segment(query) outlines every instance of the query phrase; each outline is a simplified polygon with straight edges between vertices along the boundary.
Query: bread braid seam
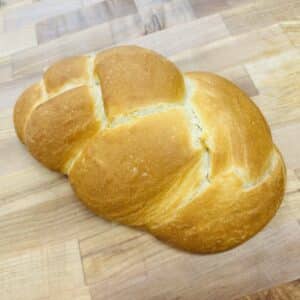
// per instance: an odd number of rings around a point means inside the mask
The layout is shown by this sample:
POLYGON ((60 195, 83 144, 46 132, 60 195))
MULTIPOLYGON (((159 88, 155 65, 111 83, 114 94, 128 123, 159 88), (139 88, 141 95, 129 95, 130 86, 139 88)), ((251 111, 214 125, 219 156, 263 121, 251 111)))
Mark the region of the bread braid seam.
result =
POLYGON ((166 112, 167 112, 174 109, 181 109, 182 105, 178 104, 174 104, 158 103, 160 104, 151 105, 138 109, 137 109, 130 113, 118 116, 111 121, 108 126, 108 129, 116 128, 116 127, 135 122, 135 121, 143 118, 144 117, 159 113, 166 112))
POLYGON ((95 74, 94 72, 95 68, 95 63, 96 55, 91 55, 89 56, 88 65, 89 82, 93 93, 93 99, 95 106, 95 110, 97 119, 99 120, 101 124, 100 128, 103 130, 104 129, 108 126, 108 121, 105 109, 104 101, 103 100, 102 89, 101 84, 99 79, 95 74))
POLYGON ((98 77, 94 74, 95 66, 95 62, 96 54, 89 54, 88 57, 88 80, 87 84, 92 92, 92 98, 94 103, 95 109, 95 115, 100 124, 98 131, 96 131, 94 135, 87 139, 80 149, 76 153, 75 155, 68 160, 65 164, 63 168, 66 174, 69 174, 77 160, 79 159, 85 148, 92 139, 96 135, 102 130, 104 130, 107 126, 108 122, 106 114, 102 95, 102 91, 100 81, 98 77))
POLYGON ((26 133, 26 128, 31 117, 31 116, 36 109, 43 103, 47 101, 48 101, 48 96, 45 85, 44 79, 42 78, 38 84, 39 84, 41 90, 41 94, 40 101, 39 101, 32 106, 31 109, 27 115, 25 120, 23 128, 24 142, 26 145, 26 136, 25 131, 26 133))
POLYGON ((237 168, 234 168, 233 171, 243 182, 243 190, 246 191, 247 191, 258 186, 266 180, 271 174, 274 170, 280 158, 278 153, 276 149, 273 148, 268 159, 268 166, 260 176, 255 179, 257 180, 250 181, 246 181, 241 174, 240 175, 238 171, 237 173, 237 168))
POLYGON ((187 118, 190 125, 190 134, 192 139, 192 143, 195 148, 203 150, 202 151, 198 162, 200 163, 199 169, 200 175, 202 179, 199 185, 186 197, 182 201, 178 208, 179 209, 191 201, 200 194, 211 184, 210 179, 210 150, 208 146, 207 146, 203 137, 205 130, 204 126, 203 126, 199 116, 194 108, 191 100, 194 96, 195 86, 192 80, 184 76, 186 90, 183 107, 187 115, 187 118))

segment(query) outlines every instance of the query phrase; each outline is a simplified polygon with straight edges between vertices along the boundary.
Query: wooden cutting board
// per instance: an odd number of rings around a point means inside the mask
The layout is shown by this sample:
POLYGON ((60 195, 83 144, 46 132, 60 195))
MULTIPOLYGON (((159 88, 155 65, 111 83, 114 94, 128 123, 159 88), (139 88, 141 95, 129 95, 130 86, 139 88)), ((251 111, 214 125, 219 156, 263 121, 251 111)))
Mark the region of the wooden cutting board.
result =
MULTIPOLYGON (((300 1, 296 0, 171 0, 104 0, 55 0, 27 1, 9 0, 0 3, 0 46, 0 299, 11 300, 50 300, 150 299, 154 300, 171 299, 229 299, 239 297, 300 278, 300 19, 300 1), (271 127, 274 139, 282 152, 287 166, 288 180, 285 198, 279 212, 263 231, 244 244, 230 251, 214 255, 193 255, 176 250, 139 231, 103 221, 87 210, 75 197, 65 177, 46 169, 34 160, 16 138, 12 121, 12 109, 17 97, 24 88, 39 78, 43 68, 61 57, 103 49, 118 44, 135 44, 151 48, 170 58, 184 71, 199 70, 213 71, 230 79, 247 92, 262 110, 271 127)), ((292 299, 300 299, 299 288, 295 286, 287 295, 292 299)))

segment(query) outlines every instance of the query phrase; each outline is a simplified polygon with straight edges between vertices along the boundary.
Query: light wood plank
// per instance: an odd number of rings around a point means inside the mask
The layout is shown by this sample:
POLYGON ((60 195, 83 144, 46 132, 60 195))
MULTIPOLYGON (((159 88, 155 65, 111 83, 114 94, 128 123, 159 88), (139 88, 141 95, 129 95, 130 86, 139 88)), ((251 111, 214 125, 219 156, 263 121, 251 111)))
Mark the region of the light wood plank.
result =
MULTIPOLYGON (((287 167, 295 169, 300 168, 300 143, 298 142, 300 135, 300 122, 293 124, 288 124, 278 128, 275 128, 272 133, 273 133, 273 137, 276 144, 281 151, 285 160, 287 167)), ((300 120, 300 115, 299 118, 300 120)))
POLYGON ((251 97, 257 95, 258 91, 252 80, 244 67, 240 65, 225 69, 221 71, 220 70, 220 75, 226 78, 234 83, 244 91, 247 95, 251 97))
POLYGON ((8 213, 5 215, 1 214, 1 219, 0 230, 1 234, 0 239, 0 258, 7 258, 28 249, 61 242, 71 239, 82 239, 102 232, 108 230, 113 224, 106 222, 100 218, 95 216, 83 206, 79 200, 74 195, 69 184, 65 180, 49 186, 47 191, 36 188, 31 191, 27 190, 24 197, 20 194, 14 198, 11 195, 10 203, 1 208, 8 213), (18 209, 18 203, 20 203, 20 209, 18 209))
MULTIPOLYGON (((120 249, 122 249, 122 244, 127 242, 130 240, 136 239, 142 236, 144 234, 140 231, 131 228, 116 224, 112 224, 112 226, 107 230, 90 237, 80 240, 80 246, 82 258, 86 258, 88 261, 88 257, 91 257, 101 251, 106 249, 110 249, 116 245, 120 245, 120 249)), ((107 270, 107 272, 111 272, 113 270, 107 270)), ((123 263, 128 263, 127 261, 123 263)), ((94 272, 96 269, 94 267, 94 272)))
POLYGON ((10 58, 9 56, 4 59, 1 59, 0 57, 0 83, 6 81, 8 81, 12 79, 12 67, 10 58))
POLYGON ((14 135, 14 130, 12 122, 12 110, 10 109, 6 109, 8 110, 0 110, 0 140, 7 138, 14 135))
POLYGON ((298 19, 299 20, 295 20, 283 22, 281 23, 281 27, 282 27, 284 32, 286 33, 294 46, 299 48, 300 46, 300 20, 298 19))
POLYGON ((112 45, 110 46, 113 46, 113 44, 119 43, 127 39, 135 38, 144 35, 145 31, 144 30, 143 23, 140 15, 138 14, 134 14, 136 15, 130 15, 119 19, 113 20, 109 23, 110 28, 112 36, 112 45))
POLYGON ((34 73, 39 72, 46 66, 59 59, 66 56, 86 53, 91 51, 104 49, 117 43, 128 44, 135 44, 153 49, 158 51, 165 55, 172 54, 187 48, 208 43, 229 35, 220 16, 217 15, 180 25, 175 28, 171 28, 149 35, 141 37, 143 38, 133 39, 136 37, 144 35, 144 30, 142 21, 139 15, 132 15, 130 16, 117 19, 109 23, 105 23, 80 32, 68 35, 61 38, 17 54, 12 56, 13 76, 27 76, 34 73), (194 31, 199 33, 197 35, 191 34, 194 31), (182 38, 180 39, 176 38, 179 34, 182 38))
POLYGON ((80 32, 64 36, 60 38, 27 50, 12 56, 13 76, 27 76, 36 73, 41 73, 42 69, 54 62, 64 57, 81 54, 105 48, 111 46, 113 43, 113 39, 111 29, 108 23, 103 24, 87 29, 80 32))
POLYGON ((14 9, 8 10, 4 12, 4 30, 8 32, 22 28, 25 26, 32 25, 46 18, 57 15, 65 13, 68 11, 75 10, 81 7, 81 0, 53 0, 46 2, 35 2, 32 4, 23 5, 18 7, 14 9))
POLYGON ((6 82, 0 83, 0 109, 5 109, 13 107, 16 101, 19 96, 25 89, 26 88, 35 82, 37 82, 41 77, 39 73, 38 75, 28 76, 25 78, 16 79, 10 80, 6 82))
POLYGON ((19 141, 15 135, 12 122, 10 110, 0 114, 0 156, 1 160, 0 177, 0 202, 1 216, 0 229, 4 234, 0 234, 0 255, 11 255, 9 249, 16 251, 51 242, 51 243, 71 238, 86 237, 111 226, 111 224, 102 220, 86 210, 74 195, 66 178, 60 174, 48 170, 32 158, 26 149, 19 141), (10 229, 12 225, 15 230, 7 230, 7 225, 10 229), (63 223, 64 231, 60 230, 63 223), (60 214, 65 217, 61 220, 60 214))
POLYGON ((192 6, 194 11, 197 18, 209 15, 216 13, 219 13, 226 9, 230 8, 230 5, 229 5, 227 0, 213 0, 215 1, 207 0, 190 0, 192 6))
POLYGON ((148 7, 154 7, 161 4, 166 3, 171 0, 135 0, 136 5, 138 9, 141 9, 146 7, 150 8, 148 7))
POLYGON ((79 31, 111 20, 115 18, 137 13, 137 10, 133 0, 116 0, 118 1, 107 0, 83 8, 78 10, 75 10, 66 14, 53 17, 37 23, 36 27, 38 43, 44 43, 70 33, 79 31))
POLYGON ((240 6, 235 9, 229 10, 223 13, 224 21, 228 28, 232 34, 238 34, 249 31, 266 27, 279 22, 286 20, 291 20, 298 17, 300 14, 300 1, 296 0, 284 0, 286 1, 278 0, 262 0, 258 1, 251 1, 248 5, 244 5, 240 6))
POLYGON ((0 13, 0 33, 4 31, 4 22, 3 17, 0 13))
POLYGON ((299 192, 300 186, 300 176, 298 175, 297 174, 297 170, 295 170, 287 169, 287 180, 286 193, 290 193, 299 192))
POLYGON ((81 0, 81 1, 84 6, 88 6, 91 5, 105 1, 107 0, 81 0))
POLYGON ((268 290, 260 291, 259 292, 252 295, 241 298, 235 300, 269 300, 267 299, 276 300, 291 300, 300 299, 300 279, 294 281, 268 290))
POLYGON ((1 0, 0 5, 1 12, 10 10, 15 9, 23 5, 32 4, 32 2, 35 0, 1 0))
MULTIPOLYGON (((300 208, 299 201, 300 197, 299 188, 298 191, 294 192, 295 193, 290 193, 286 195, 286 200, 284 203, 284 205, 288 206, 291 213, 296 220, 297 220, 298 226, 300 229, 300 208)), ((299 274, 298 275, 299 277, 299 274)))
MULTIPOLYGON (((195 13, 196 17, 201 17, 210 15, 215 13, 219 13, 220 14, 228 10, 232 10, 234 8, 245 6, 246 6, 254 2, 253 0, 212 0, 214 1, 208 0, 189 0, 192 6, 195 13)), ((260 1, 262 0, 257 0, 260 1)))
POLYGON ((62 291, 57 294, 54 294, 49 297, 37 299, 40 300, 92 300, 91 297, 90 292, 88 287, 84 287, 82 288, 69 290, 67 291, 62 291))
POLYGON ((15 7, 27 4, 31 4, 34 0, 2 0, 1 3, 0 7, 3 9, 8 9, 12 7, 14 7, 15 9, 15 7))
POLYGON ((198 70, 214 72, 222 70, 238 65, 257 60, 264 57, 269 57, 288 50, 292 48, 292 44, 279 26, 275 25, 262 30, 246 33, 241 35, 223 39, 210 44, 184 48, 182 52, 170 58, 184 71, 196 71, 198 70))
POLYGON ((153 5, 148 5, 139 8, 139 13, 143 21, 144 26, 145 34, 147 34, 167 28, 194 20, 195 18, 193 10, 188 0, 173 0, 165 3, 161 5, 151 6, 153 5))
MULTIPOLYGON (((227 0, 227 1, 230 6, 231 7, 235 7, 239 5, 247 5, 253 3, 253 0, 231 0, 227 0)), ((254 0, 255 1, 263 1, 261 0, 254 0)))
POLYGON ((17 212, 23 209, 31 208, 39 204, 44 203, 45 199, 42 198, 32 197, 32 201, 28 202, 28 196, 41 193, 40 192, 46 190, 50 191, 49 197, 51 198, 51 194, 55 187, 61 188, 62 191, 65 184, 67 184, 65 179, 61 174, 47 170, 40 165, 33 164, 31 167, 22 169, 21 171, 8 175, 0 176, 0 180, 2 189, 0 199, 0 216, 4 216, 11 213, 17 212))
POLYGON ((218 15, 212 15, 214 16, 207 17, 174 27, 169 28, 165 30, 156 32, 156 33, 123 42, 122 44, 135 44, 152 49, 166 56, 171 56, 186 49, 203 46, 211 43, 215 41, 230 36, 220 16, 218 15), (197 34, 193 33, 197 32, 197 34))
POLYGON ((146 270, 142 260, 136 258, 140 256, 139 254, 143 251, 143 256, 152 253, 152 247, 156 248, 155 251, 159 250, 155 246, 157 241, 152 240, 153 238, 136 230, 122 226, 114 226, 108 231, 106 231, 90 239, 84 240, 81 244, 81 250, 83 254, 83 262, 87 284, 94 284, 100 281, 106 280, 114 277, 121 273, 123 280, 128 275, 129 282, 132 278, 129 277, 134 274, 145 279, 147 270, 146 270), (145 248, 149 247, 149 251, 145 248))
POLYGON ((36 249, 29 250, 17 256, 2 260, 0 260, 0 295, 1 299, 10 300, 38 300, 42 298, 57 296, 66 291, 79 288, 84 286, 84 281, 79 250, 77 241, 69 241, 59 244, 36 249))
POLYGON ((262 109, 269 123, 273 125, 300 119, 300 91, 298 87, 300 86, 300 78, 299 74, 300 70, 300 56, 298 50, 294 49, 294 50, 283 52, 277 55, 270 57, 266 57, 256 62, 246 64, 246 68, 260 93, 259 96, 255 96, 253 99, 262 109))
POLYGON ((24 27, 21 29, 9 32, 4 32, 0 33, 0 57, 3 56, 7 56, 20 51, 34 46, 38 44, 37 43, 35 29, 32 25, 28 27, 24 27))
MULTIPOLYGON (((17 138, 14 133, 10 137, 0 140, 0 150, 1 154, 0 161, 1 166, 0 171, 0 176, 4 174, 9 174, 17 172, 25 168, 32 166, 37 166, 37 163, 17 138), (10 150, 14 149, 14 151, 10 150)), ((1 135, 6 135, 1 129, 1 135)))
MULTIPOLYGON (((138 294, 141 298, 154 299, 172 299, 178 297, 189 299, 196 297, 203 299, 228 299, 260 288, 278 283, 284 278, 295 279, 298 275, 300 260, 297 253, 300 245, 300 229, 297 222, 290 220, 293 213, 291 206, 283 205, 278 214, 268 227, 251 240, 232 251, 210 256, 193 255, 177 251, 157 241, 146 234, 133 236, 127 234, 128 241, 119 243, 115 238, 116 244, 112 245, 111 240, 104 238, 101 249, 83 258, 84 268, 87 280, 91 285, 92 299, 130 299, 138 294), (218 285, 222 282, 222 288, 218 285)), ((295 202, 297 199, 287 199, 295 202)))

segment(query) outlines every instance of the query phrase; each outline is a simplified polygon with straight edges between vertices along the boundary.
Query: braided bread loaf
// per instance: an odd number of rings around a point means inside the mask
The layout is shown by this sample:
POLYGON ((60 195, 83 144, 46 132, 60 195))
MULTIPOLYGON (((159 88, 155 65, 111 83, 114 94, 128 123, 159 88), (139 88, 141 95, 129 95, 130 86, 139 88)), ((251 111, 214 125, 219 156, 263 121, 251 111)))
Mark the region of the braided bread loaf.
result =
POLYGON ((248 239, 262 228, 274 215, 280 204, 284 193, 285 179, 285 168, 281 156, 273 143, 268 125, 257 107, 239 88, 219 76, 207 73, 191 73, 183 74, 169 61, 152 51, 133 46, 123 46, 92 55, 67 58, 51 66, 45 73, 42 80, 30 87, 20 96, 14 111, 14 121, 17 134, 35 158, 49 168, 67 174, 78 197, 97 214, 105 218, 147 230, 157 237, 180 248, 193 252, 206 253, 222 251, 233 247, 248 239))

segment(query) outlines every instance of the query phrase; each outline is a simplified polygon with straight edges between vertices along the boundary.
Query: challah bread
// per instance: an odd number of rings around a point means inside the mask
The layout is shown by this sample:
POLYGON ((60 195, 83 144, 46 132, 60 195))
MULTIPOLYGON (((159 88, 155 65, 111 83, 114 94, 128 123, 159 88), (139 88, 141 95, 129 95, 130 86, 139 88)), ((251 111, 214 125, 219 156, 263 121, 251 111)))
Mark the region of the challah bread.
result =
POLYGON ((153 51, 133 46, 122 46, 91 55, 67 58, 48 68, 40 82, 30 87, 20 96, 14 111, 14 121, 17 134, 35 158, 51 169, 67 174, 76 194, 90 209, 104 218, 147 230, 157 237, 175 246, 192 252, 207 253, 222 251, 238 245, 258 232, 274 215, 282 200, 285 184, 285 167, 281 156, 273 143, 268 125, 257 107, 240 89, 225 79, 213 74, 199 72, 182 74, 173 64, 153 51))

